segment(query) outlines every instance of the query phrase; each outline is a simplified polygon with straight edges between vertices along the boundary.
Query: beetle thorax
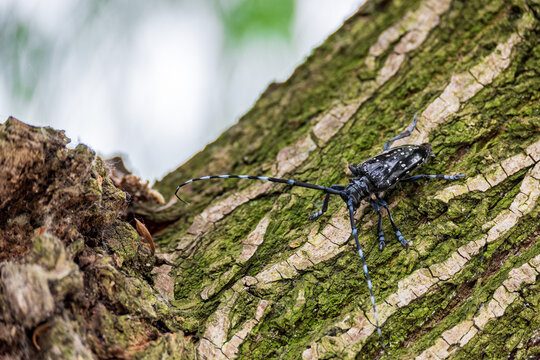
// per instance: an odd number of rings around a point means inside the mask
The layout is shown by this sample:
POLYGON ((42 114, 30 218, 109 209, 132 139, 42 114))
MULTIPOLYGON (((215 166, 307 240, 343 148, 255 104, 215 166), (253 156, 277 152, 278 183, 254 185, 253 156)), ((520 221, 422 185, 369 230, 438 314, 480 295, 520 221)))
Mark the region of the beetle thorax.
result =
POLYGON ((349 196, 352 201, 354 208, 358 208, 362 200, 368 196, 371 192, 371 185, 367 177, 361 176, 362 177, 357 177, 350 179, 350 184, 346 187, 345 191, 349 196))

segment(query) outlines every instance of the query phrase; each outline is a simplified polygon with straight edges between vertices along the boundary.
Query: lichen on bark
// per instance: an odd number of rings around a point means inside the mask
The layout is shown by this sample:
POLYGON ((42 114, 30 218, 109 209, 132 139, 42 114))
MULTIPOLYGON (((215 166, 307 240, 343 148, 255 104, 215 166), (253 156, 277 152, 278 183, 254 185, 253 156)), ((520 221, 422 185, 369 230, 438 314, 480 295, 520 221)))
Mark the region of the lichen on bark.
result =
MULTIPOLYGON (((415 245, 406 252, 393 243, 381 253, 377 252, 374 232, 376 218, 369 209, 360 214, 359 222, 365 232, 361 237, 376 284, 379 305, 392 304, 382 331, 392 346, 389 355, 400 358, 419 356, 437 341, 445 330, 472 315, 481 304, 488 301, 499 282, 491 286, 482 285, 515 253, 536 242, 538 226, 533 222, 538 213, 535 200, 526 214, 519 213, 514 224, 499 231, 496 223, 485 229, 481 226, 491 221, 507 221, 498 215, 522 197, 537 197, 532 193, 526 195, 519 189, 538 160, 528 148, 538 143, 538 112, 534 105, 538 98, 538 72, 533 64, 538 57, 536 4, 521 2, 490 2, 489 7, 479 2, 436 1, 419 3, 397 2, 387 3, 369 2, 317 51, 288 82, 272 88, 231 132, 250 131, 269 122, 277 128, 283 127, 281 114, 287 112, 287 103, 280 101, 281 111, 277 116, 268 98, 287 99, 291 88, 302 86, 336 91, 319 102, 317 112, 305 111, 306 126, 318 148, 286 175, 290 178, 327 184, 346 182, 346 162, 356 162, 378 153, 383 142, 405 127, 413 113, 420 113, 419 132, 402 142, 430 141, 438 158, 423 168, 422 173, 465 173, 471 181, 459 183, 463 190, 448 198, 436 198, 450 185, 438 182, 401 187, 389 194, 392 207, 415 245), (390 56, 408 47, 400 44, 408 33, 422 27, 408 24, 416 13, 438 9, 438 21, 395 69, 396 63, 390 56), (404 25, 396 27, 398 34, 380 51, 370 51, 381 34, 402 20, 404 25), (374 88, 372 82, 387 66, 392 75, 374 88), (432 280, 430 270, 437 264, 446 275, 432 280), (308 67, 320 76, 297 80, 308 67), (489 173, 495 165, 503 163, 502 173, 489 173), (481 238, 488 233, 498 235, 487 243, 481 238), (334 76, 343 84, 331 88, 334 76), (516 166, 516 171, 503 168, 506 163, 516 166), (393 303, 394 295, 408 296, 393 303), (322 136, 325 125, 334 127, 322 136), (317 86, 324 77, 328 86, 317 86)), ((271 205, 270 219, 263 242, 253 257, 258 261, 235 268, 236 277, 228 278, 232 265, 217 271, 202 270, 212 280, 225 275, 228 280, 209 300, 204 296, 191 303, 189 310, 206 308, 214 313, 194 312, 197 324, 212 322, 223 306, 232 307, 216 326, 197 329, 203 339, 225 339, 199 349, 199 353, 219 356, 224 343, 233 337, 242 322, 253 318, 252 308, 245 304, 252 296, 272 301, 272 308, 240 345, 239 358, 355 357, 370 358, 381 356, 376 336, 365 336, 362 329, 371 327, 361 319, 371 316, 363 276, 351 245, 338 241, 340 234, 350 230, 341 227, 339 205, 331 202, 329 213, 339 214, 312 224, 306 219, 319 195, 308 190, 276 186, 247 203, 265 200, 260 212, 252 207, 248 221, 256 224, 271 205), (326 242, 316 234, 329 234, 325 222, 337 224, 326 242), (238 297, 231 300, 229 289, 236 289, 238 297), (242 285, 254 277, 253 285, 242 285)), ((272 137, 259 136, 251 145, 243 145, 249 138, 234 140, 235 152, 226 164, 220 160, 206 166, 221 143, 229 133, 156 185, 164 193, 172 193, 174 186, 192 177, 218 173, 246 173, 271 175, 275 149, 257 162, 238 162, 259 147, 281 148, 272 137)), ((193 185, 185 195, 197 203, 193 208, 171 207, 168 215, 177 213, 178 221, 158 239, 172 249, 196 217, 214 204, 253 184, 229 181, 193 185)), ((232 238, 213 238, 213 230, 194 235, 189 240, 200 245, 196 257, 208 259, 206 242, 211 241, 215 248, 232 238)), ((210 223, 217 229, 246 221, 242 205, 210 223)), ((195 300, 203 289, 178 286, 178 298, 191 294, 195 300)), ((237 257, 238 247, 222 247, 221 259, 237 257)), ((287 146, 304 135, 288 133, 281 136, 287 146)), ((191 255, 178 251, 179 262, 190 268, 191 255)), ((480 330, 466 346, 488 334, 480 330)), ((520 354, 533 353, 522 340, 520 354)), ((190 269, 178 271, 177 278, 189 277, 190 269)), ((255 225, 240 232, 246 236, 255 225)))
POLYGON ((30 127, 11 117, 0 126, 0 165, 1 171, 0 241, 0 355, 3 359, 60 358, 131 358, 142 349, 150 350, 167 342, 175 345, 177 350, 185 349, 186 357, 192 349, 177 326, 179 313, 157 290, 151 271, 157 262, 133 227, 125 221, 128 206, 125 193, 115 187, 103 162, 93 151, 83 145, 71 150, 65 146, 69 141, 62 132, 47 128, 30 127))

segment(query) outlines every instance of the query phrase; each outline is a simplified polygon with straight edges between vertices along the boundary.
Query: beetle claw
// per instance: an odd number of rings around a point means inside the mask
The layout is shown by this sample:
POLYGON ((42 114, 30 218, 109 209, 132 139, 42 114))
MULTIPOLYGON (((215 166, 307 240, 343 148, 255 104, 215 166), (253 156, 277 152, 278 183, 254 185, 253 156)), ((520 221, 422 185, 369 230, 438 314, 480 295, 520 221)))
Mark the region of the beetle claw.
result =
POLYGON ((402 235, 400 231, 397 231, 396 234, 397 237, 400 242, 404 247, 408 247, 409 244, 408 243, 404 237, 402 235))

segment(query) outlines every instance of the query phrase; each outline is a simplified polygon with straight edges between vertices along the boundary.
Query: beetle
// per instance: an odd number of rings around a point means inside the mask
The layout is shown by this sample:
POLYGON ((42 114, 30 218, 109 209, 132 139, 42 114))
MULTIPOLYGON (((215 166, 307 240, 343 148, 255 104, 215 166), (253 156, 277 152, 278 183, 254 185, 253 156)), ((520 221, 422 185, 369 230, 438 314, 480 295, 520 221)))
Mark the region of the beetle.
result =
POLYGON ((369 292, 378 334, 384 350, 385 348, 376 310, 373 289, 363 251, 358 240, 358 234, 354 219, 354 213, 364 199, 369 201, 378 214, 378 236, 379 248, 381 252, 387 243, 382 228, 382 215, 381 208, 386 209, 391 224, 397 238, 402 245, 407 247, 408 243, 395 223, 387 203, 381 198, 381 193, 392 188, 400 182, 412 182, 423 178, 428 179, 458 180, 466 176, 462 174, 456 175, 422 175, 409 176, 409 173, 428 161, 431 157, 435 157, 429 144, 415 145, 404 145, 391 148, 390 144, 394 141, 407 137, 412 133, 418 120, 415 113, 411 127, 404 132, 388 140, 383 147, 383 152, 355 166, 348 165, 352 175, 347 186, 341 185, 332 185, 328 187, 299 181, 279 178, 245 175, 212 175, 191 179, 178 186, 175 192, 177 198, 187 204, 178 194, 180 188, 195 181, 214 179, 223 179, 232 178, 258 180, 280 183, 323 191, 325 194, 321 210, 309 216, 311 220, 316 219, 327 211, 330 194, 339 195, 346 204, 348 209, 352 232, 361 261, 369 292))

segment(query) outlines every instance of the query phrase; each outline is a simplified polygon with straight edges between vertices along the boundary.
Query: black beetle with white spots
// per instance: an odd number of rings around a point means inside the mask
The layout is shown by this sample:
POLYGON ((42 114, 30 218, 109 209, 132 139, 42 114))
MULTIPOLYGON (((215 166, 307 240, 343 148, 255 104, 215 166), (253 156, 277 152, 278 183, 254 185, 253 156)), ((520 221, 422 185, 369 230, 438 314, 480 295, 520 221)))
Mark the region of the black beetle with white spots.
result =
POLYGON ((391 224, 400 243, 407 247, 407 242, 395 223, 387 203, 381 197, 381 193, 393 187, 400 182, 412 182, 423 178, 432 179, 457 180, 466 175, 417 175, 409 177, 409 173, 428 161, 434 155, 429 144, 419 145, 406 145, 390 148, 390 142, 409 136, 414 129, 418 120, 415 114, 412 126, 408 130, 386 142, 383 148, 383 152, 355 166, 349 165, 350 170, 354 177, 350 179, 348 186, 338 185, 332 185, 328 187, 292 180, 270 177, 265 177, 245 175, 214 175, 191 179, 180 185, 175 192, 178 199, 184 202, 178 195, 180 188, 192 182, 201 180, 234 178, 243 179, 261 180, 292 185, 318 190, 325 192, 321 210, 308 217, 313 220, 317 218, 327 211, 330 194, 339 195, 347 205, 349 213, 351 228, 362 263, 373 308, 377 331, 383 347, 385 348, 376 310, 372 286, 367 266, 362 249, 359 243, 357 230, 354 220, 354 212, 359 206, 362 200, 369 201, 378 213, 378 238, 380 251, 386 246, 385 237, 382 228, 382 218, 381 207, 387 211, 391 224))

